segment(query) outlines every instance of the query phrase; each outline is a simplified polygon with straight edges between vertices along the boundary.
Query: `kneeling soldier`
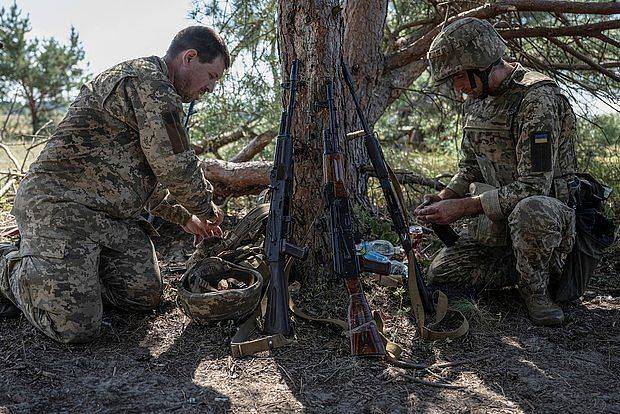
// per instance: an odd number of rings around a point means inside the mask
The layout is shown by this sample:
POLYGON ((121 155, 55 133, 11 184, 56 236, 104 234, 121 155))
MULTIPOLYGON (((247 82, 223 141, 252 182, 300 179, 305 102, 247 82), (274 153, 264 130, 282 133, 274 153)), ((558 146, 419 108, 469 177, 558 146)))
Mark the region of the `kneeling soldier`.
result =
POLYGON ((154 230, 140 215, 144 208, 179 225, 199 237, 221 235, 222 212, 212 203, 212 186, 205 178, 182 124, 184 102, 190 102, 211 91, 231 61, 223 40, 210 27, 192 26, 177 33, 163 59, 155 56, 126 61, 105 71, 84 85, 61 123, 19 187, 12 212, 16 218, 21 236, 19 249, 3 248, 0 264, 0 313, 8 314, 17 307, 33 325, 55 340, 66 343, 88 342, 99 334, 104 303, 129 311, 146 311, 158 306, 162 293, 162 281, 153 245, 149 236, 154 230), (179 204, 167 203, 169 192, 179 204))
POLYGON ((428 196, 434 203, 427 207, 419 207, 414 211, 422 222, 449 224, 465 216, 475 216, 467 234, 454 246, 442 250, 431 264, 429 277, 434 285, 471 284, 477 287, 518 285, 531 319, 536 325, 560 325, 564 319, 563 310, 551 299, 549 285, 560 277, 567 256, 571 251, 575 238, 575 212, 569 205, 569 185, 575 177, 574 129, 575 117, 570 104, 555 82, 547 76, 504 61, 505 42, 488 22, 467 17, 448 25, 434 40, 427 54, 434 82, 451 81, 457 92, 466 94, 462 155, 458 170, 446 188, 436 195, 428 196))

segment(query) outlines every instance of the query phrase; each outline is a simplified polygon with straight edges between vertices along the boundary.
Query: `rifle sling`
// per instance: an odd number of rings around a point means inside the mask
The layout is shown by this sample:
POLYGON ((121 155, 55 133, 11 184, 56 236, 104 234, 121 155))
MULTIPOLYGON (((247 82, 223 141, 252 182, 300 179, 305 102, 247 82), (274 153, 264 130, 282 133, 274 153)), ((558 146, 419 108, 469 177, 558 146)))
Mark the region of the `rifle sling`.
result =
MULTIPOLYGON (((408 260, 408 289, 412 307, 412 311, 415 316, 421 338, 432 341, 449 338, 452 339, 460 337, 467 333, 469 329, 469 325, 468 321, 460 311, 448 308, 448 300, 445 294, 437 289, 433 294, 435 301, 435 316, 433 321, 427 326, 425 322, 426 317, 421 298, 416 281, 415 256, 413 249, 406 253, 408 260), (460 325, 456 328, 447 330, 436 330, 432 328, 439 324, 448 313, 455 314, 461 321, 460 325)), ((405 223, 408 230, 409 226, 407 215, 402 210, 404 204, 404 199, 401 186, 391 168, 387 165, 390 180, 396 193, 405 223)))
MULTIPOLYGON (((433 293, 436 312, 432 322, 426 326, 426 317, 417 285, 414 263, 415 258, 413 250, 407 253, 408 259, 408 287, 413 313, 416 319, 421 338, 432 341, 449 338, 453 339, 462 336, 469 331, 469 323, 462 313, 448 308, 448 300, 445 294, 438 290, 433 293), (450 312, 455 314, 463 321, 457 328, 449 330, 437 330, 433 328, 443 320, 450 312)), ((253 340, 246 340, 256 331, 257 319, 264 317, 266 305, 266 295, 263 295, 260 304, 251 316, 239 326, 237 331, 231 339, 231 355, 236 358, 251 355, 289 345, 294 341, 280 334, 266 336, 253 340)), ((386 361, 400 367, 416 367, 417 365, 412 361, 401 358, 402 347, 396 343, 388 339, 384 331, 384 323, 379 313, 375 311, 373 317, 384 342, 386 350, 386 361)), ((348 328, 347 322, 339 319, 331 318, 319 318, 308 315, 296 306, 289 293, 289 308, 294 315, 302 319, 314 322, 326 323, 339 327, 347 332, 348 328)), ((240 222, 238 227, 244 227, 243 231, 233 231, 235 241, 249 229, 254 227, 254 222, 263 219, 268 210, 265 204, 258 207, 256 212, 252 211, 247 215, 253 218, 240 222)), ((389 165, 388 171, 402 210, 403 202, 402 189, 389 165)), ((287 280, 292 266, 292 261, 290 257, 285 267, 285 276, 287 280)), ((269 278, 269 272, 267 268, 263 273, 265 284, 269 278)), ((403 213, 406 224, 408 229, 407 216, 403 213)))

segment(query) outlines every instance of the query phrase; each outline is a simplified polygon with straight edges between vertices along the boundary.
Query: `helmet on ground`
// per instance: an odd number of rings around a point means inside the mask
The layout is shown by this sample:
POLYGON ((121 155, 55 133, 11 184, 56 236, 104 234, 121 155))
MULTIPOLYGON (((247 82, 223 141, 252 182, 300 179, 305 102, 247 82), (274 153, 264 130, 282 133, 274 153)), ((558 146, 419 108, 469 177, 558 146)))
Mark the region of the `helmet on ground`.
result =
POLYGON ((205 323, 228 320, 240 321, 245 319, 255 310, 259 303, 263 281, 261 274, 255 270, 226 261, 218 257, 209 257, 197 263, 184 274, 178 292, 178 296, 183 312, 197 322, 205 323))
POLYGON ((469 17, 457 20, 444 28, 435 38, 430 47, 427 55, 433 80, 436 83, 444 82, 457 73, 463 71, 481 71, 489 68, 500 61, 506 47, 506 43, 491 24, 487 21, 469 17))

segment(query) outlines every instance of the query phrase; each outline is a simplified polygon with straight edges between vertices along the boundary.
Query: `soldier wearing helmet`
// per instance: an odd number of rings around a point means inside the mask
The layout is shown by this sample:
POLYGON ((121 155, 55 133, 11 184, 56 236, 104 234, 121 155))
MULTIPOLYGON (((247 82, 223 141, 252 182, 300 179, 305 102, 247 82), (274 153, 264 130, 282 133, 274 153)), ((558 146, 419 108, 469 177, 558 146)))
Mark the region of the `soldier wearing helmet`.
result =
POLYGON ((554 81, 543 74, 503 61, 505 42, 489 22, 472 18, 464 18, 447 26, 432 42, 428 55, 433 82, 438 83, 450 81, 457 92, 466 94, 461 160, 458 171, 444 190, 437 194, 424 196, 434 202, 429 206, 416 208, 415 213, 422 222, 448 224, 467 216, 475 216, 465 234, 454 247, 444 248, 430 265, 429 274, 432 283, 439 286, 471 284, 477 289, 517 284, 531 319, 537 325, 560 325, 564 319, 563 311, 554 300, 555 287, 560 283, 566 258, 571 251, 576 235, 574 210, 569 207, 569 184, 574 178, 576 164, 573 141, 574 137, 575 117, 568 101, 554 81))

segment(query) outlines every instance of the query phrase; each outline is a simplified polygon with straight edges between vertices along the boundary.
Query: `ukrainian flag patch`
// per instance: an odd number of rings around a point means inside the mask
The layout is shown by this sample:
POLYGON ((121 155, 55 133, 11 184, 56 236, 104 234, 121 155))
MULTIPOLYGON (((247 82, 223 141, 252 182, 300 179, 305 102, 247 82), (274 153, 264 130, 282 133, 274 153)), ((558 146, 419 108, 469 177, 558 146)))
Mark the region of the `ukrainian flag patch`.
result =
POLYGON ((551 171, 552 167, 552 159, 551 136, 550 132, 534 132, 530 134, 532 172, 542 172, 551 171))

